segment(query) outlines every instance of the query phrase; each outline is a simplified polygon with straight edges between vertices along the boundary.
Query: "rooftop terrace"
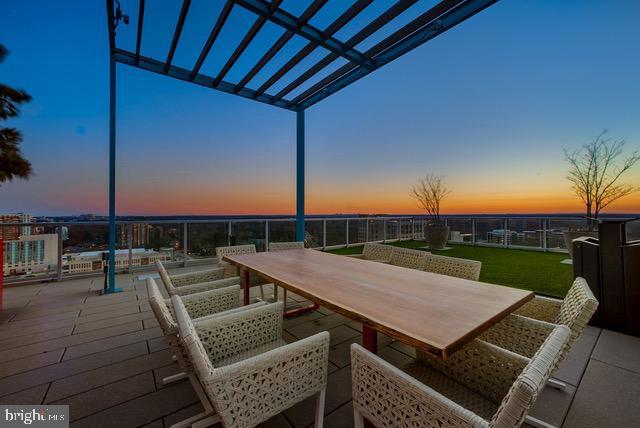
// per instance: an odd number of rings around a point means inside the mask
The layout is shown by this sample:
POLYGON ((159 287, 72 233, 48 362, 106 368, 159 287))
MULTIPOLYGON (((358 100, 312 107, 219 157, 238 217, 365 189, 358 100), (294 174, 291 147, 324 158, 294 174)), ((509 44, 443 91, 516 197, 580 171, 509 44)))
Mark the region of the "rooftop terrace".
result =
MULTIPOLYGON (((164 427, 200 411, 197 397, 187 380, 164 386, 160 379, 178 371, 148 303, 145 285, 138 274, 123 274, 116 277, 124 292, 105 296, 97 295, 104 285, 101 277, 5 288, 4 310, 0 327, 0 400, 3 404, 18 403, 56 403, 70 405, 72 426, 135 426, 164 427)), ((637 425, 640 415, 636 400, 640 393, 640 339, 589 326, 554 376, 570 385, 565 392, 547 387, 532 413, 534 417, 559 427, 605 427, 637 425)), ((330 368, 325 427, 344 427, 353 425, 351 401, 349 345, 361 340, 360 325, 324 308, 285 321, 285 337, 289 342, 325 330, 331 333, 330 368)), ((308 400, 269 421, 265 426, 284 427, 307 427, 313 422, 313 400, 308 400)), ((413 349, 379 335, 379 355, 396 366, 405 365, 413 356, 413 349)), ((306 304, 304 299, 289 293, 289 306, 306 304)))

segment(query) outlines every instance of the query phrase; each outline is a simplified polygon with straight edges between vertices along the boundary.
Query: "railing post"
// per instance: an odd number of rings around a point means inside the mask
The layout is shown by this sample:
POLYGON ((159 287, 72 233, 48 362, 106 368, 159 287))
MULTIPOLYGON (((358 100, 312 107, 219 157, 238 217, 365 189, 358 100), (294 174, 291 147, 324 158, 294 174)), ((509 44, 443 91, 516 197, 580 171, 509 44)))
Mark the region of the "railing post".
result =
POLYGON ((231 246, 231 242, 232 228, 232 223, 230 220, 228 223, 228 233, 227 246, 231 246))
POLYGON ((548 229, 548 219, 541 219, 541 225, 543 230, 542 235, 542 247, 545 252, 549 251, 548 250, 548 240, 547 242, 548 237, 547 233, 548 229))
POLYGON ((62 281, 62 254, 63 248, 62 229, 62 225, 58 223, 57 232, 57 281, 62 281))
POLYGON ((269 222, 267 219, 265 222, 265 239, 264 237, 265 243, 265 251, 269 251, 269 222))
POLYGON ((412 217, 411 222, 411 239, 415 239, 415 219, 416 218, 412 217))
POLYGON ((186 222, 184 223, 183 224, 183 258, 185 262, 186 260, 186 256, 188 253, 188 223, 186 222))
POLYGON ((127 234, 128 256, 128 272, 131 273, 132 271, 132 264, 133 234, 133 226, 132 224, 128 224, 127 230, 127 234))
POLYGON ((349 219, 346 219, 346 238, 345 242, 347 247, 349 246, 349 229, 350 223, 349 219))
POLYGON ((326 229, 327 223, 326 219, 323 219, 323 246, 322 244, 323 250, 326 248, 326 229))
POLYGON ((387 238, 386 229, 386 218, 383 218, 383 243, 386 243, 386 236, 387 238))
POLYGON ((402 236, 401 231, 402 233, 401 226, 402 219, 398 219, 397 222, 397 235, 396 237, 398 241, 400 241, 402 240, 402 236))
POLYGON ((507 218, 505 218, 503 222, 503 228, 504 232, 503 237, 503 245, 505 248, 509 246, 508 241, 508 237, 507 232, 509 225, 509 219, 507 218))
POLYGON ((476 244, 476 220, 475 218, 471 218, 472 226, 472 245, 475 246, 476 244))
POLYGON ((365 242, 369 242, 369 230, 370 222, 369 224, 369 220, 368 216, 365 220, 366 224, 365 233, 365 242))

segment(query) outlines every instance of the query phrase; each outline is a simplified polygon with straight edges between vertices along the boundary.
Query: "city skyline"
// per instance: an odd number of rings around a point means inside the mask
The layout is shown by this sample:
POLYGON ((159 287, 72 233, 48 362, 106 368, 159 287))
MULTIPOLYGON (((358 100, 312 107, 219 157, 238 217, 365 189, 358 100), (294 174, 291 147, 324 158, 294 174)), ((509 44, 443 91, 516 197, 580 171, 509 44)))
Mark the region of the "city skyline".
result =
MULTIPOLYGON (((307 214, 362 213, 412 214, 421 212, 409 195, 410 186, 426 171, 445 175, 452 193, 443 206, 444 214, 582 213, 581 203, 570 190, 562 148, 575 149, 594 138, 604 127, 611 128, 611 136, 626 138, 630 150, 640 148, 639 58, 634 53, 640 5, 624 1, 616 8, 596 2, 502 2, 390 65, 324 101, 307 112, 307 214)), ((118 215, 257 215, 293 213, 295 201, 295 121, 294 114, 165 78, 118 66, 118 215)), ((7 25, 0 32, 0 40, 11 52, 0 68, 3 83, 25 89, 34 97, 19 119, 8 122, 25 133, 24 154, 33 162, 35 174, 30 180, 5 183, 0 188, 4 212, 28 212, 38 215, 106 214, 107 208, 107 56, 104 4, 96 2, 69 1, 60 15, 60 6, 41 1, 25 3, 11 0, 2 8, 8 11, 7 25), (29 28, 40 28, 43 43, 35 45, 29 28)), ((187 34, 176 54, 177 65, 188 65, 203 43, 197 29, 209 26, 204 3, 195 5, 193 34, 187 34)), ((160 12, 150 8, 148 32, 156 33, 163 24, 174 26, 178 6, 160 12)), ((230 32, 203 67, 216 71, 234 45, 230 32)), ((640 213, 640 192, 610 206, 608 212, 640 213)), ((161 58, 171 40, 157 39, 142 47, 145 54, 161 58)), ((250 23, 241 13, 230 18, 241 34, 250 23)), ((135 25, 121 27, 121 42, 129 44, 135 25)), ((640 168, 635 166, 625 181, 640 185, 640 168)), ((243 59, 229 73, 231 80, 243 74, 243 59)), ((268 44, 257 39, 254 54, 268 44)), ((320 27, 334 17, 318 17, 320 27)), ((127 1, 121 1, 126 13, 133 13, 127 1)), ((370 14, 374 17, 381 5, 373 5, 370 14)))

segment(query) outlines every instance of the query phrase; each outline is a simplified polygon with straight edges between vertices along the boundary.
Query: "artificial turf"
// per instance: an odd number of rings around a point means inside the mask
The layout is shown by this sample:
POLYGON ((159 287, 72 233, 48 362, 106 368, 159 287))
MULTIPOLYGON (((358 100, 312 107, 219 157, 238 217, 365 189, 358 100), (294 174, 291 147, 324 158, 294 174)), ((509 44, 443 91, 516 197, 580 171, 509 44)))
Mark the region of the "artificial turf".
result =
MULTIPOLYGON (((572 282, 572 266, 559 262, 570 257, 565 253, 552 253, 536 251, 464 245, 450 245, 451 249, 442 251, 434 251, 435 254, 481 261, 482 265, 480 281, 535 291, 535 293, 555 297, 564 297, 572 282)), ((402 241, 388 244, 408 248, 419 249, 427 244, 423 241, 402 241)), ((362 252, 362 246, 356 246, 329 251, 336 254, 356 254, 362 252)))

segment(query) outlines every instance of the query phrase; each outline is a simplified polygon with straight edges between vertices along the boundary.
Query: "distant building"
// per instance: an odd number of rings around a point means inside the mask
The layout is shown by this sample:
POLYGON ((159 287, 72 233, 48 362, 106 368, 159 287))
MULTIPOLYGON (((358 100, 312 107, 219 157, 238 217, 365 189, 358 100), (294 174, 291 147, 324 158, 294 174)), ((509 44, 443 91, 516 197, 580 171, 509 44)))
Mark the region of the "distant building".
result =
POLYGON ((27 236, 32 234, 32 226, 7 226, 7 224, 22 223, 29 223, 33 222, 33 216, 29 214, 19 213, 15 214, 0 214, 0 238, 4 240, 18 240, 22 236, 27 236))
POLYGON ((149 246, 149 236, 151 228, 150 224, 142 223, 136 223, 121 227, 117 229, 119 233, 118 238, 118 245, 122 247, 128 247, 128 230, 131 226, 131 235, 132 241, 131 246, 135 248, 141 247, 144 248, 149 246))
MULTIPOLYGON (((63 256, 63 273, 84 273, 102 271, 106 263, 102 258, 103 251, 88 251, 79 253, 70 253, 63 256)), ((131 258, 131 266, 142 266, 154 264, 156 260, 165 261, 171 258, 167 252, 160 252, 143 248, 133 248, 131 258)), ((123 270, 129 267, 129 249, 121 249, 115 251, 116 259, 116 270, 123 270)))
POLYGON ((54 269, 57 263, 58 253, 57 234, 40 234, 38 235, 24 235, 15 240, 9 240, 3 241, 3 271, 5 276, 44 273, 54 269))

